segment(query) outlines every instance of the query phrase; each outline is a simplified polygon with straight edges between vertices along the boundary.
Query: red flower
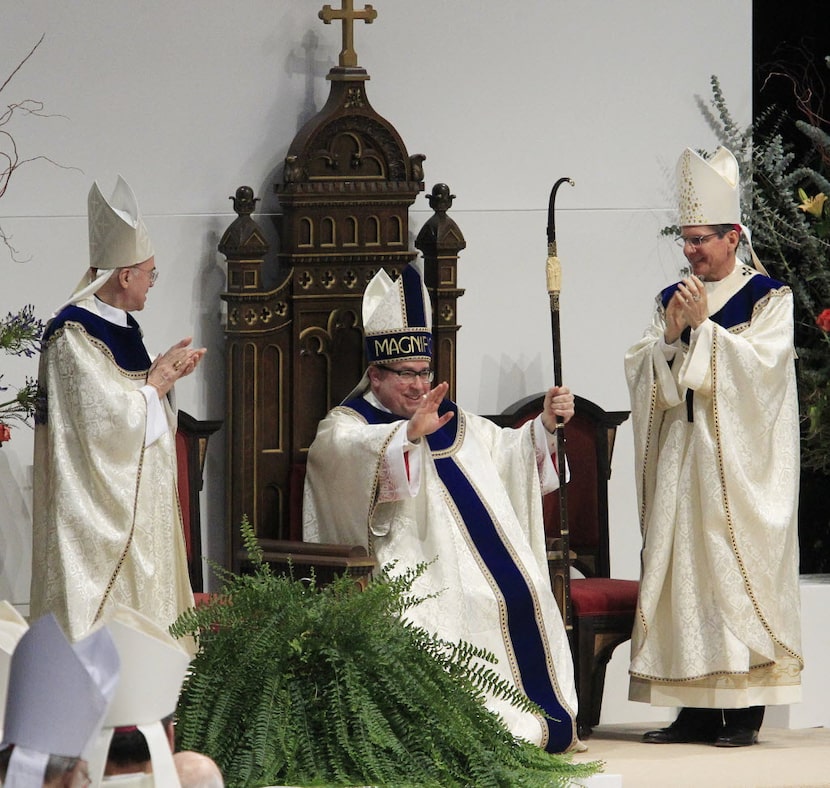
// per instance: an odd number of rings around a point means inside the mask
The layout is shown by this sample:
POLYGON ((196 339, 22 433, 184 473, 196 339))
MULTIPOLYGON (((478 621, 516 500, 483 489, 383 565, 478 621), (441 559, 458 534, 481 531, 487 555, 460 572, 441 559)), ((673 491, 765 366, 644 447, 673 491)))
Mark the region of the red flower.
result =
POLYGON ((11 437, 11 433, 10 428, 5 424, 0 422, 0 446, 4 442, 9 441, 11 437))
POLYGON ((822 330, 826 332, 830 332, 830 308, 826 308, 820 313, 816 319, 816 323, 822 330))

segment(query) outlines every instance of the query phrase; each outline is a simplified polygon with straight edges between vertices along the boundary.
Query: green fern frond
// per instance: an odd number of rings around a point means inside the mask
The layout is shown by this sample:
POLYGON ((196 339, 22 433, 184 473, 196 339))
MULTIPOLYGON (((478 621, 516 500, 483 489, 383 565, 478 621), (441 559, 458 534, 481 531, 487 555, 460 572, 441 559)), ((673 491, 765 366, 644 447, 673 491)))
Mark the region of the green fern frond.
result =
POLYGON ((406 621, 406 612, 421 600, 411 591, 425 564, 392 577, 384 571, 361 592, 348 576, 322 587, 274 574, 253 548, 251 525, 245 520, 242 527, 254 571, 250 575, 226 575, 222 593, 205 606, 183 613, 172 629, 180 635, 196 635, 199 646, 179 699, 177 733, 180 747, 208 752, 222 768, 229 786, 296 785, 472 786, 567 785, 571 779, 599 771, 601 763, 575 765, 566 756, 551 756, 532 745, 515 740, 499 718, 483 705, 485 689, 523 705, 531 702, 492 672, 493 654, 464 643, 448 644, 406 621))

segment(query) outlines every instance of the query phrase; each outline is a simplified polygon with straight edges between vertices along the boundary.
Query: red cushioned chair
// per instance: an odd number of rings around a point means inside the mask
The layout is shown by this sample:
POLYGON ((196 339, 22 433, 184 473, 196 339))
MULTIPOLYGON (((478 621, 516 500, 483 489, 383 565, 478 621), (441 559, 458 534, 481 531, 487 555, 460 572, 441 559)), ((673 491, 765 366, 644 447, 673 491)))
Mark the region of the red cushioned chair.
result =
MULTIPOLYGON (((616 428, 628 418, 629 411, 608 412, 584 398, 575 395, 575 414, 565 429, 565 445, 570 473, 567 489, 567 504, 570 554, 564 566, 570 564, 582 574, 583 578, 570 577, 570 572, 561 570, 562 549, 548 550, 553 588, 559 602, 563 593, 569 594, 571 605, 571 620, 565 622, 570 634, 579 707, 577 719, 580 736, 588 737, 593 726, 599 723, 606 668, 615 647, 631 638, 638 588, 637 581, 610 578, 607 483, 610 475, 616 428)), ((541 412, 544 396, 540 394, 523 399, 492 420, 504 426, 518 426, 541 412)), ((549 545, 558 549, 561 543, 558 491, 544 497, 545 524, 549 545)))

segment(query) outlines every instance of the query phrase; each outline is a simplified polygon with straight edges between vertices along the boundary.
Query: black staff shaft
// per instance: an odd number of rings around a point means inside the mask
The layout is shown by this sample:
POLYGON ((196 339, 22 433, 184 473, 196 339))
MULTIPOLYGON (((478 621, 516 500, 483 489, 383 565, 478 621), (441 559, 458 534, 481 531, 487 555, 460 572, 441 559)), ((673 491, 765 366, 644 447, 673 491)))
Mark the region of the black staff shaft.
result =
MULTIPOLYGON (((570 552, 566 475, 566 459, 567 455, 564 423, 561 416, 557 416, 556 436, 557 466, 559 478, 559 522, 561 555, 554 576, 554 592, 560 607, 565 629, 572 630, 572 610, 569 590, 570 552)), ((563 386, 561 350, 560 315, 561 269, 557 253, 554 213, 555 196, 558 189, 565 182, 574 185, 570 178, 560 178, 553 186, 549 202, 547 234, 548 241, 547 282, 550 301, 554 380, 555 386, 563 386)))

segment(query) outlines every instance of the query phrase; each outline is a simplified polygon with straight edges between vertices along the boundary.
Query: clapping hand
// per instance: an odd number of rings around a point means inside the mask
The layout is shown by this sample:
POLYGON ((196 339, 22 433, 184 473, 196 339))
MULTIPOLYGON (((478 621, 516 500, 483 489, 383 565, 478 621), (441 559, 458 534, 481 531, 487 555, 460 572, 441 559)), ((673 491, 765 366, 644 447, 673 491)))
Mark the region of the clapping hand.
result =
POLYGON ((160 396, 166 395, 178 379, 192 373, 206 353, 206 348, 191 348, 192 337, 186 337, 174 345, 165 353, 157 357, 151 366, 147 376, 147 383, 155 387, 158 391, 160 396))

